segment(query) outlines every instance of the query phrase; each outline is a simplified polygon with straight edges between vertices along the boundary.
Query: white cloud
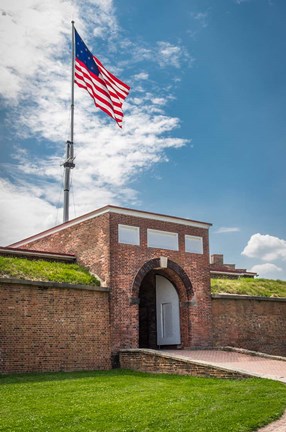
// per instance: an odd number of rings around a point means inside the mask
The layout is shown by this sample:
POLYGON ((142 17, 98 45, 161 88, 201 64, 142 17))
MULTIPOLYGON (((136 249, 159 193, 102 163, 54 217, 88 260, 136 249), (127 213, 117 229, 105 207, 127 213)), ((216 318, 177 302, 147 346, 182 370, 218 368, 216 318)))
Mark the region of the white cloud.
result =
POLYGON ((149 78, 149 74, 145 72, 141 72, 141 73, 134 75, 134 79, 137 80, 147 80, 149 78))
POLYGON ((259 277, 271 278, 274 279, 278 277, 279 275, 283 270, 283 269, 272 263, 264 263, 266 264, 262 264, 254 265, 249 271, 257 273, 259 277))
MULTIPOLYGON (((255 0, 233 0, 234 3, 238 5, 246 3, 249 3, 255 0)), ((272 0, 265 0, 268 4, 269 6, 273 6, 274 4, 272 0)))
POLYGON ((157 97, 156 99, 156 97, 152 99, 152 102, 157 105, 165 105, 167 101, 166 100, 166 99, 161 97, 157 97))
POLYGON ((0 203, 1 207, 0 218, 1 229, 0 236, 0 244, 6 245, 19 239, 27 237, 38 231, 46 229, 55 224, 56 208, 41 197, 34 195, 35 190, 33 190, 29 187, 19 185, 15 186, 8 182, 0 179, 0 203))
MULTIPOLYGON (((46 66, 46 59, 52 56, 56 59, 62 54, 65 47, 65 36, 69 31, 69 21, 64 22, 64 17, 68 12, 69 7, 68 2, 56 0, 22 0, 20 5, 18 1, 5 0, 1 0, 0 29, 0 50, 3 57, 0 67, 0 94, 11 102, 15 102, 20 97, 27 94, 26 87, 32 77, 37 80, 46 66)), ((52 73, 54 69, 53 65, 48 65, 52 67, 52 73)))
POLYGON ((128 61, 121 62, 122 67, 125 67, 125 65, 143 62, 147 61, 150 62, 154 62, 162 68, 168 68, 171 66, 179 69, 183 64, 187 64, 190 68, 195 60, 189 53, 185 47, 180 43, 175 44, 165 41, 159 41, 153 46, 139 45, 134 43, 124 44, 124 48, 128 48, 128 61))
MULTIPOLYGON (((251 2, 254 0, 233 0, 235 4, 239 4, 238 5, 251 2)), ((274 4, 272 0, 265 0, 268 4, 269 6, 273 6, 274 4)))
POLYGON ((252 235, 246 246, 242 252, 242 255, 253 258, 259 258, 265 261, 273 261, 279 259, 286 260, 286 241, 270 235, 263 235, 259 233, 252 235))
POLYGON ((178 68, 180 65, 180 60, 181 58, 184 54, 183 49, 179 46, 174 45, 168 42, 160 41, 158 43, 159 55, 157 59, 160 65, 163 66, 168 65, 173 66, 178 68))
MULTIPOLYGON (((86 12, 90 13, 89 18, 92 17, 93 25, 93 36, 105 38, 114 38, 118 34, 119 28, 115 15, 113 0, 90 0, 85 3, 89 4, 88 9, 86 12), (95 7, 100 9, 100 13, 95 13, 95 7), (106 35, 108 30, 108 36, 106 35)), ((82 6, 82 2, 80 2, 82 6)))
MULTIPOLYGON (((120 31, 115 14, 115 9, 111 0, 87 0, 74 2, 70 0, 22 0, 21 2, 1 0, 0 30, 0 50, 4 53, 0 67, 0 95, 4 99, 6 107, 10 105, 9 118, 11 125, 16 126, 18 139, 35 138, 40 141, 40 146, 52 152, 53 156, 43 156, 41 149, 34 155, 25 149, 15 151, 16 164, 9 165, 10 181, 6 180, 1 183, 2 233, 1 242, 5 244, 44 229, 54 224, 59 195, 60 163, 64 161, 65 141, 69 139, 70 71, 70 18, 74 18, 80 29, 80 33, 87 43, 95 27, 97 37, 113 38, 115 33, 120 31), (88 29, 81 20, 81 16, 90 16, 88 29)), ((75 143, 76 167, 73 171, 73 187, 76 204, 75 208, 76 216, 106 204, 136 203, 137 193, 130 185, 134 177, 159 162, 168 160, 163 152, 168 148, 178 148, 186 144, 189 140, 172 137, 172 132, 180 126, 179 119, 165 114, 165 106, 173 95, 161 88, 156 91, 156 86, 150 91, 133 89, 123 108, 126 115, 124 129, 120 130, 112 120, 95 107, 92 100, 84 90, 75 88, 75 143)), ((161 42, 152 47, 145 48, 146 59, 154 62, 154 53, 161 51, 162 66, 168 64, 179 65, 186 55, 183 48, 167 43, 161 42)), ((132 77, 143 81, 148 79, 148 72, 142 72, 132 77)), ((140 61, 135 56, 135 43, 130 43, 134 54, 130 62, 140 61)), ((70 197, 71 209, 74 200, 70 197)), ((119 78, 126 80, 122 73, 119 78)))
POLYGON ((71 20, 74 19, 82 34, 88 42, 90 35, 104 37, 107 41, 114 37, 118 30, 118 25, 114 13, 114 8, 112 0, 24 0, 20 2, 8 0, 2 0, 0 12, 0 50, 2 54, 2 61, 0 65, 0 94, 11 103, 18 102, 19 98, 28 97, 33 84, 42 83, 46 80, 52 81, 55 77, 64 77, 67 73, 69 77, 69 68, 63 68, 61 56, 65 55, 67 62, 70 55, 71 20), (81 16, 89 16, 89 27, 87 28, 82 20, 81 16))
MULTIPOLYGON (((148 167, 164 159, 163 149, 170 147, 180 147, 186 144, 187 140, 176 138, 165 138, 165 134, 179 127, 179 119, 152 112, 152 107, 162 102, 161 98, 154 99, 150 93, 150 99, 144 99, 144 105, 134 106, 132 100, 125 104, 127 114, 123 130, 119 130, 113 122, 96 108, 86 92, 76 88, 76 99, 78 103, 75 115, 75 148, 77 169, 83 172, 78 173, 78 182, 89 182, 96 178, 103 184, 123 185, 140 169, 148 167)), ((65 135, 67 123, 64 117, 64 103, 46 98, 39 104, 37 113, 34 108, 27 109, 21 118, 21 123, 25 124, 34 133, 59 143, 65 135)), ((27 158, 21 157, 22 163, 17 165, 27 174, 36 165, 41 166, 41 175, 47 175, 47 160, 42 164, 40 160, 31 162, 27 158)), ((59 160, 53 159, 53 164, 59 164, 59 160)), ((54 172, 54 176, 58 176, 58 172, 54 172)), ((61 148, 64 150, 64 141, 61 148)))
POLYGON ((200 12, 196 13, 192 13, 192 18, 199 22, 203 28, 206 28, 208 25, 207 18, 208 20, 208 12, 200 12))
POLYGON ((240 228, 238 227, 221 227, 219 228, 214 232, 218 234, 225 233, 239 232, 240 230, 240 228))

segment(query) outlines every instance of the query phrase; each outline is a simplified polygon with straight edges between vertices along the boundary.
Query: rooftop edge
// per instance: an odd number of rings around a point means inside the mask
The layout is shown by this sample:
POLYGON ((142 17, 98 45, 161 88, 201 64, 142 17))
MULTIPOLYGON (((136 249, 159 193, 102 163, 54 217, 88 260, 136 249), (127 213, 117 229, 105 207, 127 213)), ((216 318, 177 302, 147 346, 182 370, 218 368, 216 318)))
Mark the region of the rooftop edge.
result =
POLYGON ((44 231, 26 238, 14 243, 10 244, 7 248, 16 248, 20 246, 45 237, 51 234, 65 229, 87 220, 94 218, 106 213, 113 213, 125 215, 133 216, 145 219, 151 219, 174 223, 201 228, 208 229, 212 224, 205 222, 197 221, 185 218, 181 218, 176 216, 171 216, 163 214, 150 212, 141 210, 132 209, 110 205, 108 205, 88 213, 56 226, 44 231))

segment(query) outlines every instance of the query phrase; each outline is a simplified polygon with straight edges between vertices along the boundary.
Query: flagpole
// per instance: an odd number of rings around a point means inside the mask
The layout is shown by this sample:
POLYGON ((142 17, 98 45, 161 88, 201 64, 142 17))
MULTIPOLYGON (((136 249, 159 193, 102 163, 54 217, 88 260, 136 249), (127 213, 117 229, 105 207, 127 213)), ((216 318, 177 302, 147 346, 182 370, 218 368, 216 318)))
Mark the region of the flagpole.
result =
POLYGON ((75 167, 74 160, 74 150, 73 146, 74 142, 74 85, 75 63, 75 49, 74 44, 75 46, 74 39, 74 21, 71 21, 72 27, 72 68, 71 103, 71 120, 70 139, 66 143, 66 159, 63 165, 64 167, 64 195, 63 218, 63 222, 67 222, 69 219, 69 201, 70 179, 70 170, 75 167))

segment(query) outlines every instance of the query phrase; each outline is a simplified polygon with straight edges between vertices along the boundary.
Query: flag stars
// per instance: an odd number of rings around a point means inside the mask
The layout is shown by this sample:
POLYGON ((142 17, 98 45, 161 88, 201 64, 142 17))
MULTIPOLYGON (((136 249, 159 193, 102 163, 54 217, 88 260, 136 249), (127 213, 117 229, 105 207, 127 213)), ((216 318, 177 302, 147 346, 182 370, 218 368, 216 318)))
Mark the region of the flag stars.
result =
POLYGON ((109 80, 109 72, 99 63, 98 65, 96 59, 79 36, 75 29, 76 46, 75 77, 75 82, 80 88, 85 88, 92 98, 94 99, 95 105, 116 121, 121 128, 122 124, 123 114, 122 109, 122 103, 128 94, 130 89, 129 87, 117 78, 111 82, 109 80), (112 86, 112 94, 109 92, 112 86), (104 74, 100 73, 103 68, 104 74))

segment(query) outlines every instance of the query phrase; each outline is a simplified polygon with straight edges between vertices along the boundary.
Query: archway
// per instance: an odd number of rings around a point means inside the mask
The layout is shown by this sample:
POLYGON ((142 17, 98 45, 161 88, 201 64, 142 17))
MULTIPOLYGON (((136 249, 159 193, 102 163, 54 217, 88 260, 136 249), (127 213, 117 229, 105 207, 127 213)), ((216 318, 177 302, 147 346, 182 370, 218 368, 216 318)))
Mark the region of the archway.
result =
POLYGON ((180 345, 181 343, 180 316, 179 299, 177 291, 171 282, 166 278, 160 275, 156 275, 156 310, 157 332, 157 346, 172 345, 180 345))
POLYGON ((185 272, 179 265, 169 259, 165 267, 160 266, 161 262, 160 259, 154 259, 144 264, 137 274, 133 284, 133 299, 139 306, 139 316, 138 337, 139 347, 144 348, 151 348, 155 349, 159 346, 164 346, 168 345, 176 346, 180 345, 186 347, 190 346, 190 315, 189 310, 193 293, 191 281, 185 272))
POLYGON ((157 349, 157 333, 156 310, 156 277, 154 271, 150 271, 145 277, 142 282, 140 286, 139 295, 139 348, 150 348, 157 349))

